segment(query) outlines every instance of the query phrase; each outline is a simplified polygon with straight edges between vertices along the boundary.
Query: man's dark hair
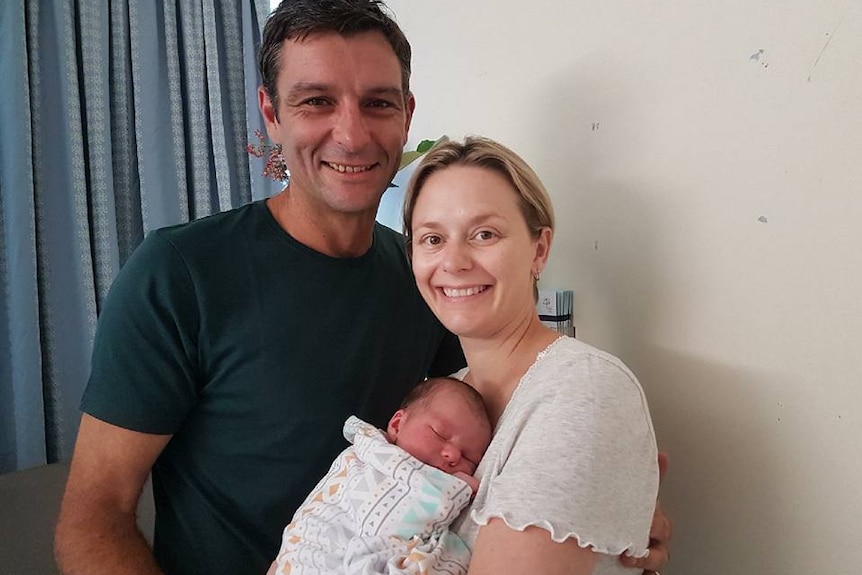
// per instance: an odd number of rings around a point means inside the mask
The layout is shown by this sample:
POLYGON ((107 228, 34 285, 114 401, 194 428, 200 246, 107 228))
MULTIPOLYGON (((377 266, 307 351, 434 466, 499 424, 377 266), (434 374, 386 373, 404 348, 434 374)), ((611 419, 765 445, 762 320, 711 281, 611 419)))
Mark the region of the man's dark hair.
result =
POLYGON ((414 387, 401 404, 401 409, 408 409, 412 406, 425 407, 437 392, 444 388, 450 388, 456 390, 467 402, 472 411, 490 427, 489 415, 481 395, 477 390, 470 385, 452 377, 436 377, 427 379, 414 387))
POLYGON ((285 40, 303 40, 313 34, 323 32, 335 32, 346 37, 369 31, 379 31, 388 41, 401 65, 402 85, 405 96, 408 92, 411 69, 411 47, 406 37, 381 0, 283 0, 266 22, 258 57, 258 62, 264 89, 277 111, 277 80, 280 67, 281 48, 285 40))

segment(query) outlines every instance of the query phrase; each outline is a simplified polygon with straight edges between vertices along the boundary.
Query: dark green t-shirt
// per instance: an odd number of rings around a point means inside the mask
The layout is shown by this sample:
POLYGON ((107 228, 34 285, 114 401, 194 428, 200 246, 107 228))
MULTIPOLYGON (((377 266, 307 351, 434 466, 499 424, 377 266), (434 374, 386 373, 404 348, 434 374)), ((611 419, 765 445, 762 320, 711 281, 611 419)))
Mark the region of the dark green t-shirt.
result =
POLYGON ((282 231, 263 201, 194 222, 151 233, 120 271, 101 314, 95 342, 92 372, 82 403, 83 411, 109 423, 142 432, 174 435, 152 469, 157 512, 154 553, 167 574, 263 574, 278 551, 281 532, 302 500, 346 444, 341 433, 344 420, 352 414, 383 428, 408 390, 426 375, 449 374, 465 364, 456 339, 439 325, 417 292, 400 235, 378 224, 371 249, 359 258, 331 258, 307 248, 282 231))

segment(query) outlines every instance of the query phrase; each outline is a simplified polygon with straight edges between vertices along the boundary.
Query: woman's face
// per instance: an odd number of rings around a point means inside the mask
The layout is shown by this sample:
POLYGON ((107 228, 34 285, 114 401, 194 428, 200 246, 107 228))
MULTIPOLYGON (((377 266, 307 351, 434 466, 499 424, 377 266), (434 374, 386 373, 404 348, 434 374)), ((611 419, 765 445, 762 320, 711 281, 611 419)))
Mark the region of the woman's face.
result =
POLYGON ((551 237, 551 229, 545 229, 538 239, 531 237, 518 204, 517 192, 504 176, 490 169, 474 166, 455 165, 441 169, 428 177, 417 198, 411 223, 413 239, 412 252, 413 270, 419 290, 434 313, 449 330, 461 337, 490 338, 507 332, 506 328, 520 325, 534 317, 533 274, 541 271, 546 261, 551 237))

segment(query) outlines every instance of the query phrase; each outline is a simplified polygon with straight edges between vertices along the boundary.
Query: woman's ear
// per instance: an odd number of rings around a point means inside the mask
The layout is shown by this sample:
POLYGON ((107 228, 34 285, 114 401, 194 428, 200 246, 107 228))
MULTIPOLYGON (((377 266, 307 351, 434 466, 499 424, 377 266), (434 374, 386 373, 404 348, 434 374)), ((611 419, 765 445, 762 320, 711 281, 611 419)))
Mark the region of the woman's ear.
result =
POLYGON ((553 230, 549 227, 542 227, 535 241, 536 246, 532 269, 536 271, 536 275, 540 274, 544 268, 547 262, 553 238, 553 230))
POLYGON ((390 442, 394 444, 396 442, 403 418, 404 413, 404 409, 400 409, 394 413, 388 424, 387 431, 387 437, 390 442))

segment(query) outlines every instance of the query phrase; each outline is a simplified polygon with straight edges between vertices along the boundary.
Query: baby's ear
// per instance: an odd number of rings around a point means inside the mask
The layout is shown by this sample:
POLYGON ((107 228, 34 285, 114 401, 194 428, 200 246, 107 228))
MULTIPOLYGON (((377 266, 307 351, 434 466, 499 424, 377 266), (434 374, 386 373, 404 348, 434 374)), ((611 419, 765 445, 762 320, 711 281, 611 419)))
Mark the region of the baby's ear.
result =
POLYGON ((387 431, 387 435, 388 439, 391 443, 395 443, 399 432, 403 417, 404 413, 404 409, 400 409, 394 413, 388 424, 387 431))

